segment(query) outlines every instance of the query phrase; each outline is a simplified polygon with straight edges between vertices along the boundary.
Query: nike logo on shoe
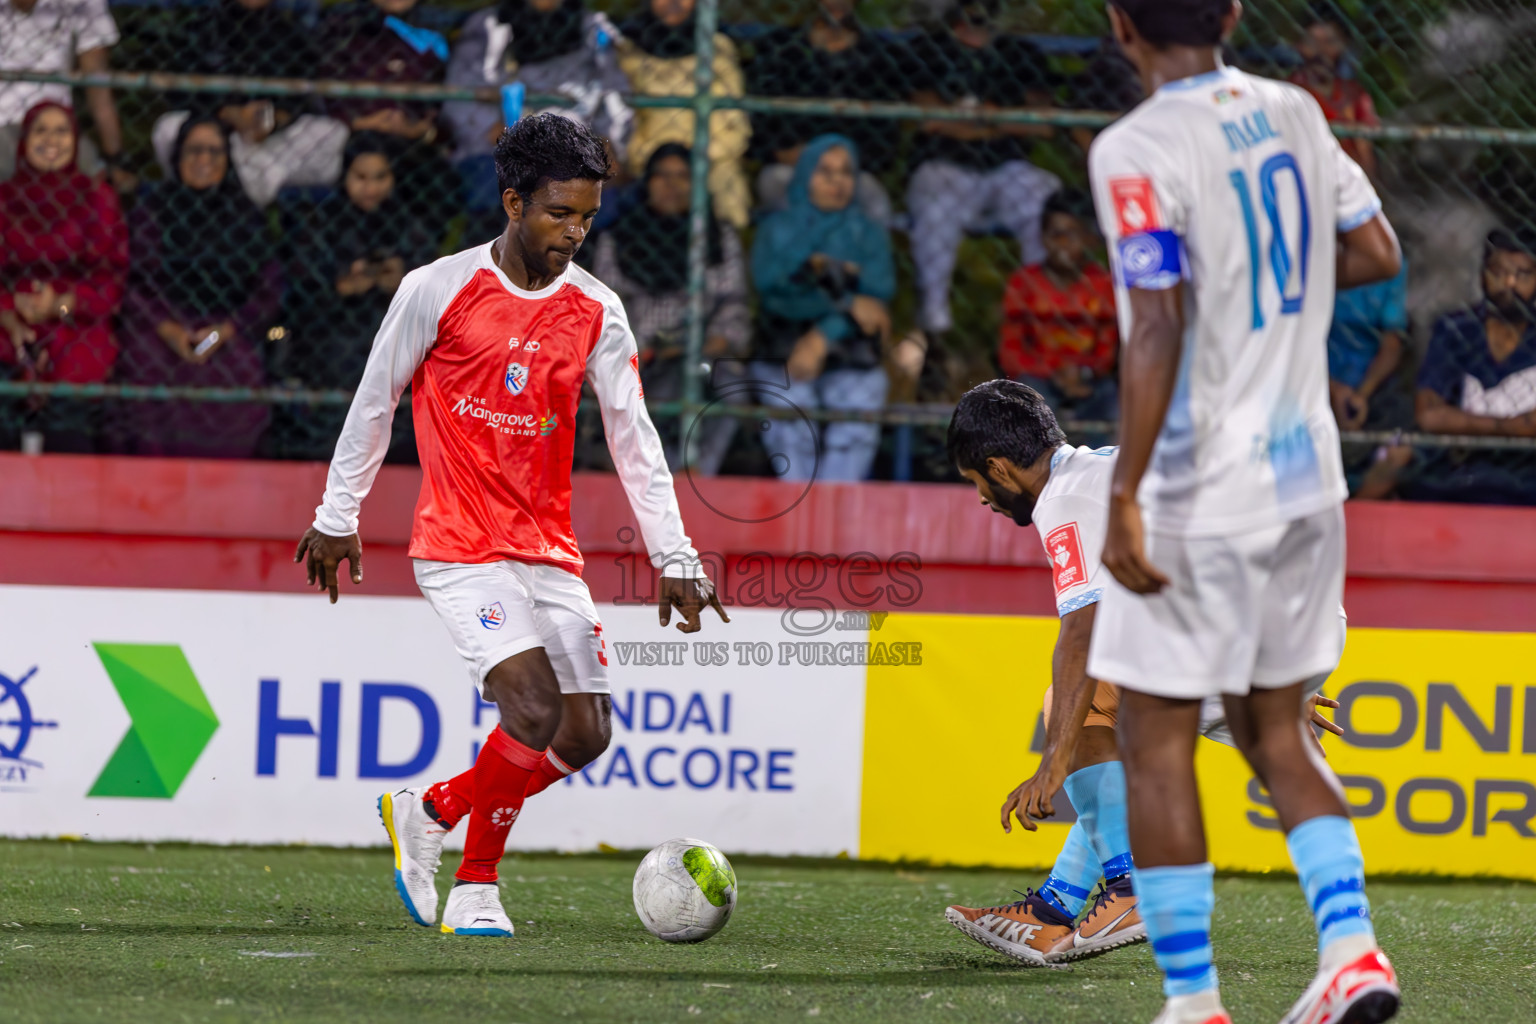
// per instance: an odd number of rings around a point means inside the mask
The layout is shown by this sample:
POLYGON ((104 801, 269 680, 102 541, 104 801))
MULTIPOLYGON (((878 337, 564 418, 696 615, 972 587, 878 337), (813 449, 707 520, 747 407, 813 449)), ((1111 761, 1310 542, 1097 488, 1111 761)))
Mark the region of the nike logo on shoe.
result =
POLYGON ((1074 947, 1080 947, 1099 936, 1113 931, 1119 924, 1136 911, 1136 907, 1132 906, 1123 912, 1107 925, 1090 935, 1085 936, 1081 928, 1073 934, 1074 947))

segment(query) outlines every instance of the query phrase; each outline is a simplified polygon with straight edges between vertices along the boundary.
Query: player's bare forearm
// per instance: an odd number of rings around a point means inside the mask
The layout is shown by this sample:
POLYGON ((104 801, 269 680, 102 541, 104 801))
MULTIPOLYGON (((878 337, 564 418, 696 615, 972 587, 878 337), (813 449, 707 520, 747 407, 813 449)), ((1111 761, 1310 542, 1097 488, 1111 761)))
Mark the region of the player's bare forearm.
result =
POLYGON ((1001 821, 1004 832, 1010 832, 1015 818, 1027 831, 1037 830, 1036 819, 1048 819, 1055 816, 1053 799, 1069 773, 1096 685, 1086 672, 1089 645, 1097 606, 1090 605, 1064 616, 1053 655, 1052 709, 1040 763, 1031 777, 1007 795, 1001 810, 1001 821))
POLYGON ((1120 356, 1121 447, 1112 479, 1111 499, 1134 502, 1173 394, 1182 351, 1183 319, 1179 287, 1156 291, 1135 288, 1130 291, 1132 326, 1129 339, 1120 356))
POLYGON ((1398 240, 1390 224, 1383 215, 1378 214, 1371 221, 1339 236, 1339 247, 1336 275, 1337 286, 1342 290, 1393 279, 1401 270, 1401 252, 1398 240))

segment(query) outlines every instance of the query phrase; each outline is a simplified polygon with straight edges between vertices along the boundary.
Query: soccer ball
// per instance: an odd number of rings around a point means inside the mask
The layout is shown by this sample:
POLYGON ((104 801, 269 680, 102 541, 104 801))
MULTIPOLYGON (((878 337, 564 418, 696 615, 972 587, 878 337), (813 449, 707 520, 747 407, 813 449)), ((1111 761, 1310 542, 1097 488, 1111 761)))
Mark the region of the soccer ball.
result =
POLYGON ((736 906, 737 881, 730 863, 716 847, 697 839, 679 838, 667 841, 650 851, 638 866, 633 883, 633 896, 636 913, 647 930, 667 942, 698 942, 713 936, 724 927, 736 906))

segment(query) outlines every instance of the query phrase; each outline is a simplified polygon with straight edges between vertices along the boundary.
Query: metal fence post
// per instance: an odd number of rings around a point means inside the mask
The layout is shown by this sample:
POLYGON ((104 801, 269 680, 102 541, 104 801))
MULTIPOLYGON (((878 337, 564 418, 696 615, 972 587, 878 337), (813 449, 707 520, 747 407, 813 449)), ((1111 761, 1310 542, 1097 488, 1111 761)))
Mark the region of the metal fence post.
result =
MULTIPOLYGON (((691 197, 688 266, 689 311, 683 371, 683 411, 680 421, 681 438, 685 440, 693 434, 693 425, 702 406, 703 388, 701 365, 706 324, 705 283, 707 264, 707 228, 712 198, 708 188, 709 167, 710 117, 715 105, 712 91, 715 48, 714 42, 718 21, 718 0, 699 0, 696 11, 694 94, 692 98, 695 126, 691 157, 691 197)), ((694 452, 684 449, 685 464, 692 464, 694 452)))

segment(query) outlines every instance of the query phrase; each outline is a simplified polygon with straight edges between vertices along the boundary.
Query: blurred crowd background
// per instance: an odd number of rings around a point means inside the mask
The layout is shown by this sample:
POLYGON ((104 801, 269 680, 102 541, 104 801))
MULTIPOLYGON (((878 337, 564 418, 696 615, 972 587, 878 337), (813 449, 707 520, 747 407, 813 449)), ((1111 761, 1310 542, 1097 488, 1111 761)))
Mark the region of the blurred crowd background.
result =
MULTIPOLYGON (((1111 443, 1117 406, 1115 300, 1086 185, 1086 153, 1097 127, 1142 99, 1137 78, 1109 38, 1102 0, 745 0, 720 3, 707 52, 715 97, 796 100, 714 111, 708 124, 701 361, 687 360, 694 113, 641 98, 693 96, 700 53, 694 0, 505 0, 492 7, 393 0, 338 4, 301 0, 0 0, 0 77, 0 104, 0 449, 328 460, 377 326, 406 271, 499 234, 504 224, 490 151, 507 121, 548 108, 588 123, 610 143, 619 171, 579 259, 624 298, 639 341, 647 400, 672 410, 696 372, 712 414, 687 431, 675 411, 656 415, 672 462, 694 473, 951 481, 942 448, 944 408, 969 386, 1003 374, 1045 393, 1077 442, 1111 443), (349 96, 240 92, 221 77, 163 87, 147 76, 73 88, 69 76, 105 70, 354 82, 349 96), (369 85, 474 87, 499 101, 370 96, 369 85), (969 118, 863 116, 831 100, 966 110, 969 118), (777 407, 807 414, 754 419, 753 409, 777 407)), ((1408 256, 1398 280, 1339 294, 1329 345, 1330 386, 1354 493, 1379 498, 1536 504, 1536 10, 1512 0, 1250 4, 1228 62, 1308 88, 1376 184, 1408 256)), ((578 468, 609 469, 596 412, 579 420, 578 468)), ((415 458, 409 414, 397 416, 392 460, 415 458)))

